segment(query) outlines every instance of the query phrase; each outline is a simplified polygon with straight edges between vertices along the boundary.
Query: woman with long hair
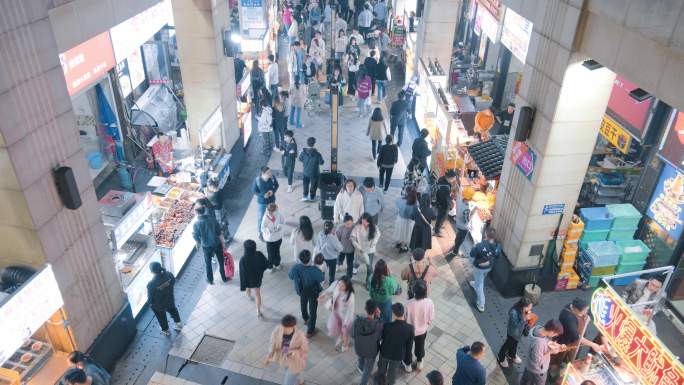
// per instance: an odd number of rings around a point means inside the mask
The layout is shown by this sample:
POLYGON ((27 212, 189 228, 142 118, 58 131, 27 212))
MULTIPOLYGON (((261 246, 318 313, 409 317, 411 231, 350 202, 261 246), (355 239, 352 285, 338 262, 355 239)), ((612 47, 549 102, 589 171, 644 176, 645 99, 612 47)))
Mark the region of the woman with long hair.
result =
POLYGON ((361 56, 361 48, 356 38, 352 35, 349 39, 349 42, 346 48, 346 53, 351 56, 356 55, 357 59, 361 56))
POLYGON ((339 30, 338 35, 335 41, 335 58, 338 63, 343 64, 343 57, 347 49, 348 39, 344 30, 339 30))
POLYGON ((350 343, 351 328, 355 317, 355 301, 354 290, 351 277, 345 275, 327 288, 319 297, 319 302, 326 301, 326 307, 329 307, 331 313, 327 323, 328 333, 330 337, 337 337, 335 345, 338 350, 342 352, 348 350, 350 343))
POLYGON ((373 160, 376 160, 381 148, 382 142, 385 137, 387 131, 385 125, 384 119, 381 108, 377 107, 374 110, 369 122, 367 130, 366 135, 370 137, 372 145, 372 152, 373 160))
POLYGON ((245 291, 249 299, 252 300, 251 290, 254 289, 255 293, 255 300, 257 313, 257 317, 262 318, 261 305, 262 304, 261 297, 260 288, 262 284, 263 275, 268 266, 268 261, 264 255, 256 249, 256 242, 249 239, 243 242, 244 254, 239 263, 240 291, 245 291))
POLYGON ((354 54, 350 54, 347 66, 348 70, 347 75, 348 73, 348 79, 347 94, 353 98, 355 94, 356 90, 356 83, 357 73, 359 69, 360 64, 358 59, 358 55, 354 54))
POLYGON ((261 100, 261 108, 260 113, 257 118, 258 127, 258 131, 262 137, 262 155, 270 156, 273 146, 272 142, 273 126, 273 122, 272 109, 269 104, 267 100, 261 100))
POLYGON ((359 68, 357 76, 356 92, 357 98, 357 106, 359 113, 359 117, 366 116, 370 113, 371 101, 370 97, 372 89, 372 79, 368 72, 363 64, 359 68))
MULTIPOLYGON (((416 367, 419 371, 423 369, 423 359, 425 355, 425 342, 428 330, 435 318, 435 310, 433 301, 427 297, 428 288, 425 280, 417 280, 413 282, 413 289, 414 297, 407 302, 406 307, 406 322, 414 326, 414 352, 416 359, 416 367)), ((403 363, 407 371, 412 365, 413 354, 410 349, 407 349, 403 363)))
POLYGON ((358 256, 357 266, 361 261, 366 267, 366 283, 370 282, 370 278, 373 271, 372 268, 377 244, 380 237, 380 231, 374 223, 372 217, 369 213, 363 213, 352 231, 350 238, 355 249, 355 255, 358 256))
POLYGON ((436 216, 434 211, 430 203, 430 198, 429 194, 424 193, 419 195, 419 205, 416 206, 416 211, 413 218, 415 223, 412 230, 409 247, 411 249, 421 248, 425 250, 431 249, 432 245, 432 222, 436 216))
POLYGON ((291 90, 291 109, 290 113, 289 124, 297 128, 302 128, 303 126, 301 117, 302 115, 302 111, 305 105, 307 97, 307 93, 306 86, 299 83, 299 81, 295 81, 293 88, 291 90))
POLYGON ((397 240, 395 247, 399 249, 400 252, 406 252, 409 250, 407 240, 410 240, 415 222, 414 219, 417 212, 417 193, 415 187, 409 186, 406 191, 404 199, 398 200, 396 204, 399 212, 395 222, 395 228, 397 240))
POLYGON ((260 111, 261 106, 259 97, 261 89, 265 84, 265 76, 264 71, 260 68, 258 60, 253 60, 250 72, 250 82, 252 90, 252 102, 254 105, 256 112, 260 111))
POLYGON ((328 85, 331 90, 334 86, 338 91, 338 104, 341 108, 344 103, 343 93, 343 89, 346 83, 346 82, 341 72, 341 68, 335 64, 333 67, 332 74, 329 81, 328 85))
POLYGON ((532 303, 527 297, 523 297, 511 307, 508 314, 507 337, 504 343, 498 353, 498 363, 504 368, 509 366, 509 360, 519 365, 522 361, 517 355, 517 347, 520 340, 524 333, 525 327, 532 315, 532 303))
POLYGON ((291 234, 290 238, 290 242, 293 246, 294 256, 294 261, 299 261, 299 253, 303 250, 307 250, 313 254, 314 250, 314 232, 310 218, 307 216, 300 216, 298 225, 291 234))
POLYGON ((285 221, 283 216, 278 209, 278 206, 274 203, 272 203, 267 206, 267 210, 264 214, 261 224, 261 232, 267 247, 268 263, 268 268, 273 272, 281 268, 281 260, 280 251, 284 229, 283 229, 285 221))
POLYGON ((392 305, 392 297, 400 292, 400 286, 396 279, 391 274, 389 268, 383 258, 376 262, 371 279, 367 286, 370 294, 370 298, 376 302, 381 312, 381 319, 386 323, 391 322, 392 317, 392 313, 391 309, 392 305))

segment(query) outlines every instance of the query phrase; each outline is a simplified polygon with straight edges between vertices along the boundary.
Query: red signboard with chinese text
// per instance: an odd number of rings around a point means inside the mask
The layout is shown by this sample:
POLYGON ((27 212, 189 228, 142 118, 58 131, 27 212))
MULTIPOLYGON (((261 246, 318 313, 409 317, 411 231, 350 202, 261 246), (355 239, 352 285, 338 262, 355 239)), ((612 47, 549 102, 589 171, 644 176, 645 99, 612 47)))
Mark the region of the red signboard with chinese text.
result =
POLYGON ((109 32, 108 31, 89 39, 89 40, 70 49, 63 53, 59 54, 60 63, 62 67, 69 95, 72 96, 85 88, 107 73, 112 68, 116 65, 109 32))
POLYGON ((628 81, 621 76, 617 74, 613 87, 608 104, 609 111, 613 117, 625 124, 628 130, 632 132, 637 138, 642 139, 646 127, 646 123, 653 98, 649 98, 640 102, 629 96, 630 92, 638 87, 637 85, 628 81))
POLYGON ((627 364, 643 385, 681 385, 684 381, 684 367, 634 314, 614 291, 609 288, 599 288, 593 294, 591 303, 595 326, 608 340, 620 357, 627 364))

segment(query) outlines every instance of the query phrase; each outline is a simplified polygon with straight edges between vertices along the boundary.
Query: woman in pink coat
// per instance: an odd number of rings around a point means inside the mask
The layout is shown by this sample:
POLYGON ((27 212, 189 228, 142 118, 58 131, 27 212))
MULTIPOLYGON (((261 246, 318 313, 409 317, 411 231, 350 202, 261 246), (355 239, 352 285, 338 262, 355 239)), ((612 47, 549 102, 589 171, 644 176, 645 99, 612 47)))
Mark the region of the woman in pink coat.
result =
POLYGON ((271 335, 269 353, 265 360, 265 366, 276 362, 282 367, 286 369, 283 385, 296 385, 303 384, 303 380, 299 378, 306 365, 309 349, 308 342, 305 333, 296 328, 296 318, 288 314, 283 317, 280 325, 275 328, 271 335))
POLYGON ((327 325, 329 337, 337 337, 336 344, 336 349, 342 352, 348 350, 350 343, 350 338, 352 325, 355 318, 355 302, 354 289, 352 284, 351 277, 343 276, 337 281, 331 284, 319 297, 319 302, 326 301, 326 307, 329 306, 331 313, 328 319, 327 325))

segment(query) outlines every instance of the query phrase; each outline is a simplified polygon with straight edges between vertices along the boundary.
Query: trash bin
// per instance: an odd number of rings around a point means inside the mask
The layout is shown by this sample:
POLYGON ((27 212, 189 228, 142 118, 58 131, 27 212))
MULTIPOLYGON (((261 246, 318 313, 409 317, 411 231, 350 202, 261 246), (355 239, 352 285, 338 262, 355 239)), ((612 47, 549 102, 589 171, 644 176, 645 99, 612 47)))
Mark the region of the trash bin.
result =
POLYGON ((321 218, 324 220, 333 220, 335 199, 337 194, 340 190, 344 182, 344 175, 338 172, 323 172, 320 176, 319 186, 320 194, 320 202, 319 207, 321 214, 321 218))

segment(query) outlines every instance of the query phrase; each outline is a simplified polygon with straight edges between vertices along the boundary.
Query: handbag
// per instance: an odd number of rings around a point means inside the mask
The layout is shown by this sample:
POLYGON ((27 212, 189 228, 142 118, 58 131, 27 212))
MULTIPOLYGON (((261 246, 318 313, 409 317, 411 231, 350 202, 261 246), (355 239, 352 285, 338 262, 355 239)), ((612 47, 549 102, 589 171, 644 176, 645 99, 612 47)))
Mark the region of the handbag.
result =
POLYGON ((421 217, 424 222, 429 226, 431 232, 433 231, 433 227, 431 221, 428 221, 426 217, 423 214, 420 208, 420 204, 416 206, 417 211, 421 217))

